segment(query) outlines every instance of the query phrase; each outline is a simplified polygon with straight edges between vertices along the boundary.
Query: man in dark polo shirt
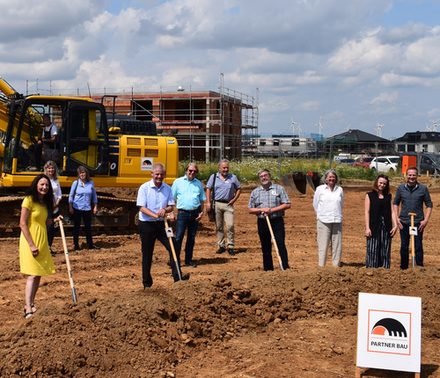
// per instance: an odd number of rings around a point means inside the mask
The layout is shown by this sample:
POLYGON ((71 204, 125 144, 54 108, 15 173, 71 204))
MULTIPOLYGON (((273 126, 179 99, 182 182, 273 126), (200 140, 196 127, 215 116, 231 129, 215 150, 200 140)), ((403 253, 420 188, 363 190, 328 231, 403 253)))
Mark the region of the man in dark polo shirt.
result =
POLYGON ((433 205, 431 199, 429 192, 426 186, 417 182, 418 170, 415 166, 407 169, 406 183, 399 186, 396 192, 393 204, 393 210, 395 213, 400 231, 401 241, 400 256, 401 254, 401 269, 407 269, 409 264, 409 250, 410 234, 409 230, 410 224, 410 217, 409 213, 415 213, 414 221, 414 225, 417 229, 417 235, 415 235, 415 261, 417 266, 423 266, 423 233, 431 215, 433 205))

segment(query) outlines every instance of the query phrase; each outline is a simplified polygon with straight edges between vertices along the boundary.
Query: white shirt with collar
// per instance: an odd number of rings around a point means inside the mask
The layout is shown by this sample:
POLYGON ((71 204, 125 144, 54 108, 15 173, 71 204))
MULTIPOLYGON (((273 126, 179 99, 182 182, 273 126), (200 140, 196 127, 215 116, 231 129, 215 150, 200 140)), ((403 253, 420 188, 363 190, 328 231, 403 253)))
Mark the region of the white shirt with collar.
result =
POLYGON ((341 223, 343 218, 342 212, 344 201, 343 189, 336 184, 332 191, 326 183, 317 187, 314 195, 313 202, 313 206, 315 210, 316 214, 318 220, 324 223, 341 223))

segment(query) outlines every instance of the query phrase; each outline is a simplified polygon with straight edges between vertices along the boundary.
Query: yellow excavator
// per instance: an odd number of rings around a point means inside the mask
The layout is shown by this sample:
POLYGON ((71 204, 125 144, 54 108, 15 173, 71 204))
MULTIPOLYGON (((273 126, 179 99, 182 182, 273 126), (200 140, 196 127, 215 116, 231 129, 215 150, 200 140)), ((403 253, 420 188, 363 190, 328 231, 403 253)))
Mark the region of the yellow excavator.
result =
MULTIPOLYGON (((115 119, 114 112, 108 121, 105 106, 88 98, 36 95, 24 96, 16 91, 7 81, 0 77, 0 186, 2 213, 0 224, 0 234, 17 229, 23 190, 27 189, 36 175, 40 173, 46 159, 56 160, 59 168, 58 178, 64 192, 68 192, 72 183, 77 177, 77 168, 81 165, 88 169, 99 192, 99 188, 137 188, 143 183, 151 178, 150 174, 153 164, 159 162, 164 164, 167 170, 167 182, 172 183, 178 174, 178 145, 175 137, 151 135, 154 128, 148 127, 143 128, 142 121, 115 119), (49 116, 52 122, 57 128, 58 134, 49 151, 39 144, 43 131, 43 116, 49 116), (137 127, 134 133, 130 127, 124 127, 124 122, 137 127)), ((137 209, 133 200, 104 195, 99 197, 99 205, 100 211, 94 221, 96 227, 105 229, 132 230, 137 209)), ((63 199, 65 207, 68 201, 63 199)))

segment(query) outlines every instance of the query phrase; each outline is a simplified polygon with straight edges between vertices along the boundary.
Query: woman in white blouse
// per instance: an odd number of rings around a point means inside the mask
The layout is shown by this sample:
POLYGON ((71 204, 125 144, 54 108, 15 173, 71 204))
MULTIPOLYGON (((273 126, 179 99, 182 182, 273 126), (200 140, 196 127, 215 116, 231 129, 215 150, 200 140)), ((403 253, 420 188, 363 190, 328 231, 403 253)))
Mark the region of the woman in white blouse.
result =
POLYGON ((338 176, 334 170, 327 170, 324 175, 324 184, 317 187, 314 195, 313 204, 317 218, 317 239, 319 258, 319 267, 325 267, 327 256, 327 250, 331 242, 332 249, 332 263, 334 267, 339 267, 341 263, 342 247, 342 214, 344 199, 343 190, 338 184, 338 176))
MULTIPOLYGON (((60 215, 59 210, 59 204, 62 198, 62 194, 60 184, 57 177, 57 166, 55 162, 50 160, 45 163, 44 168, 44 173, 50 178, 51 184, 53 191, 54 200, 53 213, 51 218, 54 219, 60 215)), ((48 239, 48 243, 52 254, 54 254, 51 248, 52 244, 55 234, 55 223, 52 221, 47 227, 48 239)))

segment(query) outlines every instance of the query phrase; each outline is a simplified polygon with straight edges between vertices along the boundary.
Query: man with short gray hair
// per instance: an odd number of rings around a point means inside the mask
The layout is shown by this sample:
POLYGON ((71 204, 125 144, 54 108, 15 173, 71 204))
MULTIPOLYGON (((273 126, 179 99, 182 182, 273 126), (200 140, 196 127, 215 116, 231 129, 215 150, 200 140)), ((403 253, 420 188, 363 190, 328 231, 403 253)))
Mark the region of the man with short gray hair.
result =
POLYGON ((241 193, 240 183, 237 177, 233 174, 229 173, 229 161, 223 158, 218 165, 218 172, 209 177, 206 187, 206 208, 208 212, 214 205, 215 213, 215 219, 218 249, 217 253, 221 254, 227 250, 230 255, 235 255, 234 224, 234 205, 241 193))

